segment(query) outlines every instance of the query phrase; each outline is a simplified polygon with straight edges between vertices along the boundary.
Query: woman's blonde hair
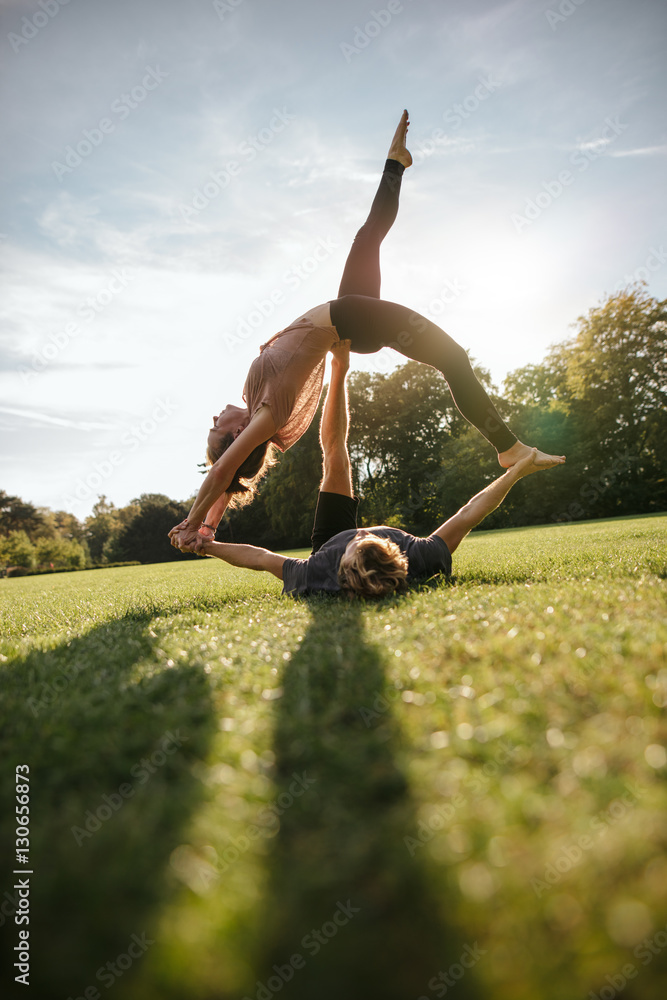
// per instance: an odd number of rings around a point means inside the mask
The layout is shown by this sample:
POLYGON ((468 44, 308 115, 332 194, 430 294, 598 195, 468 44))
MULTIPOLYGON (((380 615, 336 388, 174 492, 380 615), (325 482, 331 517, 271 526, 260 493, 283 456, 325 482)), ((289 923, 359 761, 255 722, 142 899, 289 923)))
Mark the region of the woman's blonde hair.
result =
POLYGON ((361 538, 349 559, 342 558, 338 574, 338 580, 341 587, 360 596, 370 598, 382 597, 393 592, 399 592, 407 589, 408 560, 397 544, 387 539, 371 534, 361 538))
MULTIPOLYGON (((255 448, 236 471, 232 481, 225 492, 231 497, 227 510, 247 505, 251 502, 258 491, 258 485, 270 467, 277 463, 276 449, 271 441, 266 441, 255 448)), ((233 434, 229 433, 220 438, 218 447, 213 449, 208 445, 206 455, 206 465, 211 467, 230 446, 234 440, 233 434)))

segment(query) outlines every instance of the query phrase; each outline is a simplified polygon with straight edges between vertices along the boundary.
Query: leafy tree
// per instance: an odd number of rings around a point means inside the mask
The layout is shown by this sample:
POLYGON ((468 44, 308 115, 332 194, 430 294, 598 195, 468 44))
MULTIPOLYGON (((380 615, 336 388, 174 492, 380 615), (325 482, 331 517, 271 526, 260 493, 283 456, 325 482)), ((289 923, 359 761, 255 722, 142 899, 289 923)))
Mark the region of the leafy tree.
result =
POLYGON ((32 532, 43 526, 43 516, 34 505, 23 501, 18 497, 10 495, 0 489, 0 535, 7 535, 11 532, 22 530, 26 532, 32 532))
POLYGON ((553 350, 554 361, 565 369, 565 390, 569 399, 585 412, 591 436, 608 457, 618 449, 630 448, 633 453, 657 456, 658 452, 663 454, 667 428, 667 300, 661 302, 651 298, 640 285, 605 298, 602 304, 578 319, 579 329, 575 337, 553 350))
POLYGON ((75 540, 78 542, 83 542, 85 537, 84 526, 75 515, 69 512, 60 510, 54 512, 53 517, 55 530, 61 538, 75 540))
POLYGON ((5 537, 0 537, 0 562, 4 566, 19 566, 30 569, 35 566, 35 548, 25 531, 10 531, 5 537))
POLYGON ((66 539, 59 537, 43 538, 38 541, 35 547, 36 562, 41 565, 51 565, 56 568, 84 569, 87 563, 87 553, 82 544, 74 539, 66 539))
POLYGON ((36 541, 43 538, 53 538, 74 539, 79 542, 84 541, 84 526, 73 513, 65 511, 52 511, 46 507, 40 507, 36 509, 43 520, 41 526, 31 531, 31 537, 36 541))
POLYGON ((531 512, 541 508, 542 519, 565 520, 661 510, 667 505, 667 408, 667 303, 652 299, 640 285, 610 296, 578 320, 578 333, 568 341, 553 347, 542 365, 527 366, 508 376, 504 386, 513 415, 512 426, 523 440, 539 442, 541 448, 567 454, 567 465, 552 477, 529 480, 525 489, 525 523, 531 523, 531 512))
MULTIPOLYGON (((171 561, 182 557, 171 545, 168 535, 169 530, 186 517, 190 504, 177 502, 162 494, 144 494, 132 501, 126 510, 127 520, 109 546, 105 546, 104 551, 108 561, 123 561, 138 560, 143 563, 171 561)), ((195 554, 189 558, 199 558, 195 554)))
MULTIPOLYGON (((350 449, 357 489, 363 496, 362 519, 365 524, 388 523, 419 533, 432 531, 443 510, 442 471, 444 466, 452 469, 452 479, 459 475, 451 443, 468 434, 469 424, 456 407, 446 382, 436 369, 410 361, 388 374, 354 373, 350 378, 350 400, 351 416, 350 449)), ((493 452, 476 431, 480 447, 474 454, 483 467, 485 453, 493 456, 493 452)), ((483 369, 475 368, 477 375, 492 393, 489 374, 483 369)), ((475 483, 480 483, 481 470, 474 468, 475 483)))
POLYGON ((100 563, 108 561, 104 553, 105 546, 112 543, 120 532, 122 525, 120 514, 115 505, 107 500, 106 496, 101 495, 94 506, 92 513, 85 521, 83 527, 85 539, 89 548, 91 559, 94 563, 100 563))

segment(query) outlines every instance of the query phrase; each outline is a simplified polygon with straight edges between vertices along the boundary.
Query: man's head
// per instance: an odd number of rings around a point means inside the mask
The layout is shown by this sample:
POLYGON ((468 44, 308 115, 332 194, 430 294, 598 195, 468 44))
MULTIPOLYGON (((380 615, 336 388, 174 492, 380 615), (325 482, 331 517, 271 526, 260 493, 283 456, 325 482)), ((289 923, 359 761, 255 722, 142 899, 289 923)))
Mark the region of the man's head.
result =
POLYGON ((348 544, 339 564, 338 580, 342 589, 366 598, 383 597, 390 593, 405 590, 407 586, 408 560, 395 543, 389 540, 360 530, 348 544))

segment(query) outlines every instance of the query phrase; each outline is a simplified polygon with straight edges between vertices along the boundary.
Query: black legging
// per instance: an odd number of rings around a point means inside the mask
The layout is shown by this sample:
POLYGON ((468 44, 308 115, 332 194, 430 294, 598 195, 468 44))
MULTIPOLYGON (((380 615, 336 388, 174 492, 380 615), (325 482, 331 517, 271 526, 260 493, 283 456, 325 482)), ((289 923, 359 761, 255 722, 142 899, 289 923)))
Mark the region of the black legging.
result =
POLYGON ((442 373, 448 384, 457 408, 499 452, 509 449, 517 440, 503 421, 473 370, 466 352, 439 327, 422 315, 399 304, 380 299, 380 246, 397 215, 403 164, 388 159, 368 218, 357 234, 347 259, 337 299, 330 301, 331 319, 341 339, 350 339, 352 351, 362 354, 375 353, 387 346, 411 359, 432 366, 442 373))

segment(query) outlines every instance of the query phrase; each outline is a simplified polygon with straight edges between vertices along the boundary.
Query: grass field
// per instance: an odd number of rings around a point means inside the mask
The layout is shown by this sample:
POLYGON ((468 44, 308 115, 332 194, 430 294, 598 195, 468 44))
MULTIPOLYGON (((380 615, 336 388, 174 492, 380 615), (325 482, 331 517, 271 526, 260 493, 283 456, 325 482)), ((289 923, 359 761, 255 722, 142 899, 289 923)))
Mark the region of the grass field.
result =
POLYGON ((455 555, 455 580, 375 604, 282 598, 275 579, 204 560, 0 581, 2 855, 5 885, 0 886, 3 957, 14 954, 15 765, 30 767, 30 989, 13 984, 12 958, 3 964, 2 996, 142 1000, 269 1000, 274 996, 306 998, 553 1000, 663 999, 667 980, 667 624, 665 610, 667 515, 474 534, 455 555))

